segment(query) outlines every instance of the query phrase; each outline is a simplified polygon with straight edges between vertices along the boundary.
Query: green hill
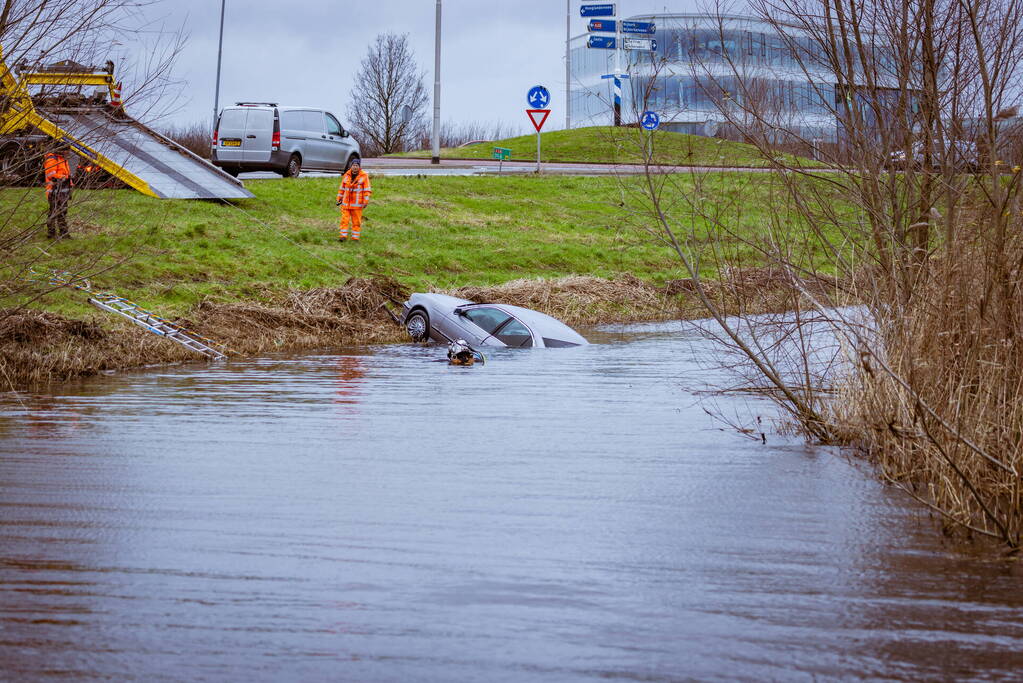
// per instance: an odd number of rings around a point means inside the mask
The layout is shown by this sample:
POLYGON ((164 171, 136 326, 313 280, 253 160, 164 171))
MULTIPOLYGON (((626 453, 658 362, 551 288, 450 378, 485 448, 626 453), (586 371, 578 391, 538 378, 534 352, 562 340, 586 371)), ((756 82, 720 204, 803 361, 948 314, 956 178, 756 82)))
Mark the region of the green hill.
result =
MULTIPOLYGON (((649 132, 638 128, 602 126, 553 131, 542 133, 541 160, 546 162, 613 163, 643 163, 648 148, 653 163, 684 166, 761 167, 768 165, 768 161, 754 145, 667 131, 649 132)), ((441 159, 491 159, 494 146, 512 149, 512 160, 536 161, 536 135, 531 134, 522 136, 456 148, 441 149, 441 159)), ((422 158, 431 156, 430 149, 388 156, 422 158)), ((799 158, 800 163, 805 166, 817 166, 812 160, 799 158)), ((780 155, 794 161, 792 155, 780 155)))

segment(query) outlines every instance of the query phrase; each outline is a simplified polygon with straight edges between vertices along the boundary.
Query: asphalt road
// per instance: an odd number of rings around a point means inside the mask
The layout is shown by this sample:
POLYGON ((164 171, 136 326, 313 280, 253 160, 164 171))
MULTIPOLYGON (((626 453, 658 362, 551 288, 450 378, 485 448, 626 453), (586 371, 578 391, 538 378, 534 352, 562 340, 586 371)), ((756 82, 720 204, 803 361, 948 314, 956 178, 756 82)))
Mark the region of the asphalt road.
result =
MULTIPOLYGON (((493 160, 442 160, 438 165, 431 164, 429 159, 397 158, 363 158, 363 169, 376 175, 481 175, 534 173, 537 166, 535 162, 521 161, 507 161, 502 164, 493 160)), ((646 167, 640 164, 607 164, 553 162, 540 164, 542 174, 595 176, 604 175, 634 175, 646 173, 646 167)), ((728 170, 720 167, 700 166, 664 166, 650 165, 649 170, 654 173, 697 172, 728 170)), ((241 173, 240 179, 280 178, 277 174, 268 172, 241 173)), ((339 175, 334 173, 312 171, 302 173, 302 177, 322 177, 339 175)), ((769 170, 763 168, 743 168, 738 170, 763 172, 769 170)))

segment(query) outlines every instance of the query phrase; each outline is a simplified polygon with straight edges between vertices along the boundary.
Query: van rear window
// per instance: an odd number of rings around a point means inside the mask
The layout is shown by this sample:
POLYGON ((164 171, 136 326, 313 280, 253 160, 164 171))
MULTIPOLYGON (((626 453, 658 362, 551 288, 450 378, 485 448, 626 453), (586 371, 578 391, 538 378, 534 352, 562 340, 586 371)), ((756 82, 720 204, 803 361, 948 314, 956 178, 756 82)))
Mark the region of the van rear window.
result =
POLYGON ((221 116, 219 127, 221 131, 228 129, 236 129, 241 130, 245 128, 246 118, 248 111, 244 109, 225 109, 221 116))
POLYGON ((248 116, 246 126, 247 131, 268 131, 272 130, 274 117, 271 111, 263 109, 253 109, 248 112, 248 116))

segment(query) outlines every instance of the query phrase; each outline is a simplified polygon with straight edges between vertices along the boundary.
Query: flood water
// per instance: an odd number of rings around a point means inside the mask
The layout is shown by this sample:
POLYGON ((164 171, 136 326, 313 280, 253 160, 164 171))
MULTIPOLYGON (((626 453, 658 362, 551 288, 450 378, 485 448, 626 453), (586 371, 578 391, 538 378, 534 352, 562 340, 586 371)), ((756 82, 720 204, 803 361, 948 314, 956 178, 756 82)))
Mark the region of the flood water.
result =
MULTIPOLYGON (((1016 678, 1023 669, 1023 574, 1018 563, 949 548, 916 505, 873 479, 866 465, 770 432, 766 445, 721 430, 696 400, 702 344, 674 324, 584 330, 596 345, 575 349, 493 352, 484 367, 458 368, 435 362, 441 347, 398 346, 163 368, 92 379, 52 394, 0 398, 0 679, 471 681, 517 681, 870 678, 1016 678)), ((719 411, 771 411, 769 407, 738 397, 717 400, 719 411)))

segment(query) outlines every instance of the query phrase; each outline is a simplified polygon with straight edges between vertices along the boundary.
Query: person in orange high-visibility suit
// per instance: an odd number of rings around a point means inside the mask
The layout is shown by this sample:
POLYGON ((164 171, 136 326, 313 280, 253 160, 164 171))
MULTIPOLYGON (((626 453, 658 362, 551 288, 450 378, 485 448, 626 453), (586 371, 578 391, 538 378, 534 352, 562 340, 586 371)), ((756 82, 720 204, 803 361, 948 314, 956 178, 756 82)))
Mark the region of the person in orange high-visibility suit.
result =
POLYGON ((44 159, 44 171, 47 197, 49 206, 47 222, 47 234, 49 238, 70 238, 67 222, 67 211, 71 196, 72 181, 66 148, 60 148, 45 154, 44 159))
POLYGON ((356 241, 360 240, 361 235, 362 213, 368 203, 371 193, 371 188, 368 175, 362 170, 359 160, 354 159, 349 170, 343 175, 337 197, 337 205, 341 206, 339 241, 345 241, 349 236, 349 225, 351 229, 351 240, 356 241))

